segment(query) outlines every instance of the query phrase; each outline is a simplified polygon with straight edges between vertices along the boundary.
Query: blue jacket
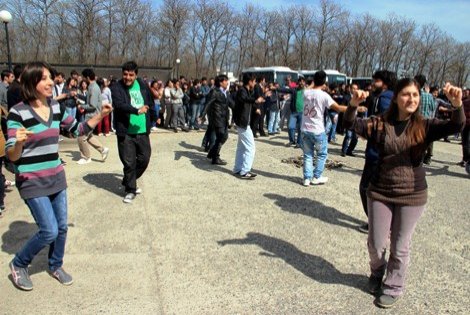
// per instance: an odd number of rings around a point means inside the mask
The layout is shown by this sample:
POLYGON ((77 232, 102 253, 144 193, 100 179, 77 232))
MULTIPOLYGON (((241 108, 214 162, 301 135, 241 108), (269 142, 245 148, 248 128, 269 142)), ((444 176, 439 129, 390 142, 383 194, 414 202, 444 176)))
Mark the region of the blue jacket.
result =
MULTIPOLYGON (((373 103, 371 108, 368 111, 368 115, 372 116, 376 116, 383 115, 387 111, 390 106, 393 96, 393 91, 387 90, 379 94, 373 103)), ((376 148, 372 144, 368 140, 365 153, 366 157, 366 161, 374 163, 378 161, 378 153, 376 148)))

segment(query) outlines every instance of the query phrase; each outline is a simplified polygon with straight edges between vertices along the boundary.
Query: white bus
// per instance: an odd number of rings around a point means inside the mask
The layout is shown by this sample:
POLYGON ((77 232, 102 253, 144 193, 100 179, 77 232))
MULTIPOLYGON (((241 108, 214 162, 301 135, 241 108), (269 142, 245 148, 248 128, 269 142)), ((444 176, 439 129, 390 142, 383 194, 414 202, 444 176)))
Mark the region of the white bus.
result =
MULTIPOLYGON (((336 70, 324 70, 327 75, 327 83, 329 87, 338 87, 343 84, 347 84, 347 78, 346 74, 341 73, 336 70)), ((302 76, 307 80, 311 79, 312 81, 314 74, 319 70, 302 70, 298 73, 302 76)))
POLYGON ((242 70, 242 76, 245 74, 252 74, 257 78, 264 77, 266 80, 266 82, 277 82, 280 86, 284 86, 288 77, 290 77, 293 82, 297 82, 298 78, 298 72, 294 71, 287 67, 253 67, 242 70))

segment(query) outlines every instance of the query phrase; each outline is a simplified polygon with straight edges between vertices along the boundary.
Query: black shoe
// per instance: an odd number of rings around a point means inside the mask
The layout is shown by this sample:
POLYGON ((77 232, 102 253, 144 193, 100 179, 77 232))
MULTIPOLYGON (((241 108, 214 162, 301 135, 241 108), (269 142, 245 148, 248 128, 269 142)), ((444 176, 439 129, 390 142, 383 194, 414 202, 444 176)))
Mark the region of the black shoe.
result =
POLYGON ((465 167, 466 166, 466 162, 465 161, 461 161, 457 163, 458 166, 465 167))
POLYGON ((254 180, 255 178, 255 176, 254 176, 250 173, 249 172, 243 175, 240 174, 238 177, 241 179, 248 180, 254 180))
POLYGON ((356 155, 355 154, 351 152, 347 152, 346 154, 347 156, 356 157, 356 155))
POLYGON ((267 137, 269 136, 265 133, 262 133, 261 135, 260 133, 260 137, 267 137))
POLYGON ((258 174, 252 172, 248 172, 251 176, 252 177, 256 177, 258 174))
POLYGON ((296 148, 301 148, 301 145, 297 144, 293 147, 296 148))
POLYGON ((343 152, 342 151, 340 155, 343 157, 347 156, 345 155, 347 154, 343 152))
POLYGON ((219 158, 218 158, 212 161, 213 166, 214 165, 227 165, 227 162, 219 158))
POLYGON ((189 132, 190 131, 189 128, 182 128, 182 131, 185 132, 189 132))
POLYGON ((178 132, 177 128, 173 128, 174 133, 178 133, 178 132))
POLYGON ((254 138, 258 138, 258 135, 254 134, 254 138))
POLYGON ((359 231, 363 233, 368 234, 369 226, 368 224, 363 224, 365 225, 361 225, 358 229, 359 231))

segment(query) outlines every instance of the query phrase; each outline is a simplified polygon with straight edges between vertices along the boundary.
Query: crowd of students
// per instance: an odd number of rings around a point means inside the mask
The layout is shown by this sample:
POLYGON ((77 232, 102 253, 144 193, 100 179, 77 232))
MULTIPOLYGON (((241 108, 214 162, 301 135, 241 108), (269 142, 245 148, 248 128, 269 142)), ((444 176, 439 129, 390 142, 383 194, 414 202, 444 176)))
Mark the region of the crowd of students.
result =
POLYGON ((2 71, 2 83, 5 87, 6 103, 1 102, 6 139, 5 152, 0 153, 14 163, 17 186, 39 228, 38 233, 29 240, 9 264, 15 285, 24 290, 32 290, 32 285, 27 269, 33 258, 42 248, 49 245, 49 273, 64 285, 72 284, 72 278, 62 267, 67 227, 66 183, 63 163, 59 158, 59 134, 77 138, 82 158, 77 162, 82 165, 91 161, 88 145, 92 145, 105 161, 109 153, 96 136, 116 134, 120 159, 123 165, 125 194, 123 202, 130 203, 142 192, 135 181, 143 175, 149 163, 151 152, 149 134, 159 128, 187 131, 201 129, 207 116, 208 123, 202 143, 213 165, 227 165, 221 157, 221 150, 229 135, 229 129, 235 126, 238 138, 233 174, 243 180, 253 180, 258 175, 252 172, 255 155, 255 138, 280 134, 286 121, 289 145, 303 150, 303 186, 327 184, 328 180, 323 174, 328 153, 328 144, 336 142, 336 127, 345 127, 341 155, 354 157, 354 150, 359 137, 367 140, 365 164, 359 187, 359 194, 369 223, 361 229, 367 233, 370 264, 369 290, 377 296, 377 305, 390 308, 403 293, 405 276, 409 259, 409 246, 414 229, 427 201, 427 188, 423 164, 431 164, 432 142, 461 132, 463 153, 462 164, 470 174, 469 151, 470 102, 469 91, 447 84, 441 89, 428 87, 424 75, 398 80, 393 72, 383 70, 374 72, 372 85, 361 91, 357 85, 328 87, 326 72, 318 71, 311 80, 300 79, 298 83, 286 82, 284 86, 248 75, 238 84, 230 84, 228 76, 220 75, 213 79, 187 80, 183 77, 163 82, 157 79, 150 81, 138 77, 138 66, 133 62, 124 63, 121 80, 98 78, 92 69, 84 69, 80 75, 74 70, 66 80, 63 73, 57 73, 45 63, 31 62, 24 68, 17 66, 13 72, 2 71), (388 237, 391 242, 389 262, 384 255, 388 237))

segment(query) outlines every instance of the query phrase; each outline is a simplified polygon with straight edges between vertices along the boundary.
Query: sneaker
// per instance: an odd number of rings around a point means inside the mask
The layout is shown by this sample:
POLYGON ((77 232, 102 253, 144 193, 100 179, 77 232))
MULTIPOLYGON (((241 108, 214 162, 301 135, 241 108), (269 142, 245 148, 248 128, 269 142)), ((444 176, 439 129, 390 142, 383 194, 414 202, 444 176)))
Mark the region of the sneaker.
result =
POLYGON ((357 229, 361 232, 364 233, 368 234, 366 233, 368 233, 369 226, 368 224, 364 224, 362 225, 357 229))
POLYGON ((304 179, 303 182, 303 186, 307 186, 306 187, 310 186, 311 182, 310 179, 304 179))
POLYGON ((31 291, 33 289, 33 285, 31 280, 29 276, 28 269, 26 268, 21 268, 17 267, 13 264, 12 260, 9 265, 11 272, 12 279, 15 285, 16 286, 20 289, 27 291, 31 291))
POLYGON ((328 182, 328 178, 326 177, 320 176, 322 177, 317 178, 313 178, 313 179, 311 183, 313 185, 320 185, 324 184, 328 182))
POLYGON ((151 130, 151 132, 157 132, 158 129, 156 127, 152 127, 151 130))
POLYGON ((66 166, 67 164, 66 160, 65 162, 61 157, 60 159, 60 163, 61 161, 62 166, 66 166))
POLYGON ((104 148, 101 154, 102 158, 103 163, 107 158, 109 153, 109 148, 104 148))
POLYGON ((131 193, 127 193, 124 199, 123 200, 124 203, 133 203, 131 202, 135 199, 136 195, 137 194, 131 193))
POLYGON ((68 286, 72 284, 73 284, 73 280, 71 276, 61 267, 53 271, 48 271, 48 272, 52 277, 56 279, 62 284, 68 286))
POLYGON ((392 296, 384 294, 383 294, 376 300, 376 304, 381 307, 384 308, 389 308, 393 306, 397 301, 399 298, 399 296, 392 296))
POLYGON ((142 194, 142 189, 141 188, 137 188, 135 193, 137 194, 135 195, 142 194))
POLYGON ((17 183, 15 181, 5 180, 4 185, 6 187, 13 186, 17 183))
POLYGON ((382 280, 383 276, 378 277, 380 276, 371 275, 369 278, 368 283, 368 291, 372 294, 376 294, 380 291, 382 283, 382 280))
POLYGON ((249 172, 243 175, 241 173, 238 177, 241 179, 248 180, 254 180, 255 178, 255 176, 254 176, 250 173, 249 172))
POLYGON ((86 164, 91 163, 91 158, 86 159, 82 158, 78 161, 77 160, 77 164, 82 165, 86 164))

